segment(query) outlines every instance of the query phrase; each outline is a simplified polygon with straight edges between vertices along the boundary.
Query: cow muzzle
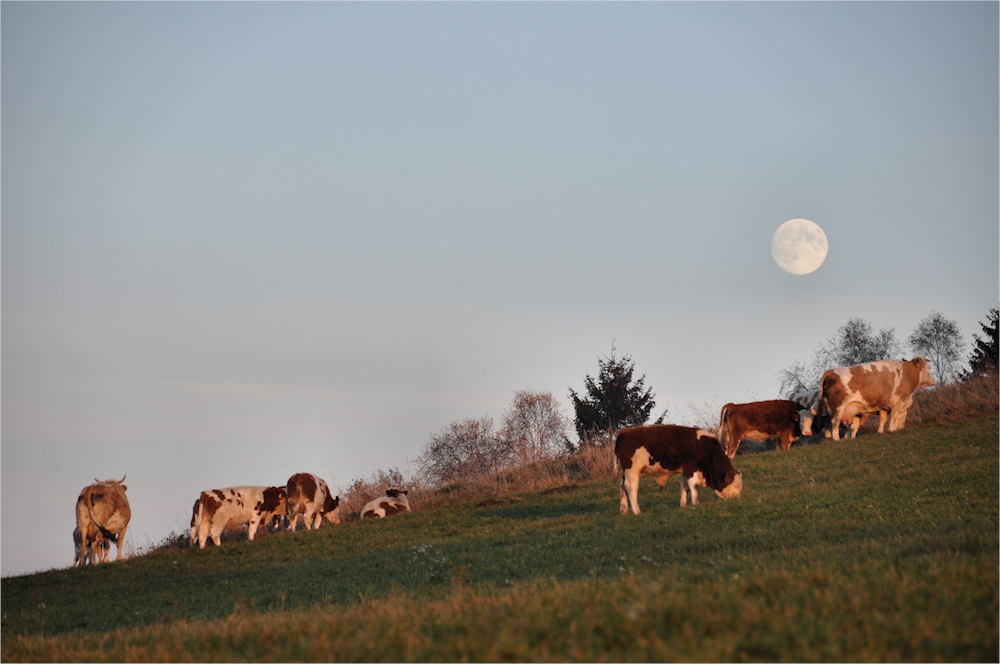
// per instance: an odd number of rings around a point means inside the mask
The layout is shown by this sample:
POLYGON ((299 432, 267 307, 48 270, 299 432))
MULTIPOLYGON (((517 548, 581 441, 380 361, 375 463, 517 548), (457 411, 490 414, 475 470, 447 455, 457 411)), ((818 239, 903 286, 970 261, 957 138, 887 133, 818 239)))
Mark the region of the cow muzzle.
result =
POLYGON ((743 485, 742 474, 737 471, 731 482, 721 491, 716 490, 717 495, 721 498, 726 500, 735 498, 739 498, 742 492, 743 485))

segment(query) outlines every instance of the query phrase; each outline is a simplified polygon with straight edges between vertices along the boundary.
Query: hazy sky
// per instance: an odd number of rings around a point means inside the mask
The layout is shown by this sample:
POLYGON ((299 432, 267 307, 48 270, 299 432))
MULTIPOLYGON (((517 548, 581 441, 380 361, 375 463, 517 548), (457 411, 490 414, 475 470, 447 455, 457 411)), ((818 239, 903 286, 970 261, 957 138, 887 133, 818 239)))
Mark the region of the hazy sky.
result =
POLYGON ((999 299, 998 3, 61 3, 2 2, 2 575, 70 565, 75 497, 92 480, 128 476, 132 544, 142 548, 187 527, 192 503, 202 489, 248 484, 281 485, 295 472, 313 472, 341 486, 381 468, 407 470, 430 436, 461 417, 501 416, 519 388, 553 392, 571 417, 568 395, 613 347, 632 356, 672 422, 691 423, 691 405, 776 398, 779 370, 811 357, 818 344, 856 315, 905 339, 933 309, 958 322, 968 339, 999 299), (781 223, 800 216, 820 224, 829 239, 829 258, 816 272, 798 277, 778 269, 770 254, 771 235, 781 223))

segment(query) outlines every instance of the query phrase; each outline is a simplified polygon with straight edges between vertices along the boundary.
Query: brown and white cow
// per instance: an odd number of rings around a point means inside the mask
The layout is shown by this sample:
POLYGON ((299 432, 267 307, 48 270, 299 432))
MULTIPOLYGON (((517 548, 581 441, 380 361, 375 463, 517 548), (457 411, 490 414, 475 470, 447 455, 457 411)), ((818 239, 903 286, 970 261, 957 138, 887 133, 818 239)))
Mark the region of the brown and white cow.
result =
MULTIPOLYGON (((791 398, 804 407, 800 414, 803 430, 805 430, 807 421, 813 433, 817 435, 821 433, 827 438, 832 438, 832 428, 829 414, 820 405, 820 389, 813 389, 798 393, 791 398)), ((872 413, 867 413, 854 416, 849 426, 852 437, 872 413)), ((879 410, 880 426, 884 426, 887 411, 879 410)))
POLYGON ((194 504, 191 523, 191 540, 192 544, 197 540, 200 548, 204 548, 209 536, 217 547, 221 545, 220 535, 226 527, 235 527, 248 524, 248 540, 253 540, 257 530, 275 516, 283 516, 286 512, 286 487, 241 486, 202 492, 194 504))
POLYGON ((742 490, 742 474, 734 468, 719 442, 710 432, 696 428, 671 425, 650 425, 623 429, 618 434, 615 447, 616 461, 621 470, 620 512, 626 514, 631 503, 632 514, 640 514, 637 498, 640 479, 643 473, 651 475, 662 489, 667 479, 676 474, 683 473, 684 477, 681 488, 680 507, 687 504, 687 492, 691 491, 691 505, 699 504, 696 486, 710 487, 722 499, 738 498, 742 490))
POLYGON ((360 513, 361 519, 378 518, 382 518, 406 511, 411 511, 407 498, 408 491, 391 488, 386 491, 386 497, 381 497, 366 503, 360 513))
MULTIPOLYGON (((839 425, 848 425, 858 414, 863 418, 872 413, 879 412, 880 418, 879 434, 884 432, 887 412, 890 432, 903 428, 909 407, 912 403, 914 390, 936 384, 930 373, 930 364, 925 358, 916 357, 912 360, 883 360, 828 370, 822 375, 820 401, 822 409, 829 414, 832 422, 832 436, 835 441, 840 439, 839 425)), ((857 427, 852 425, 851 438, 856 436, 857 427)))
POLYGON ((802 435, 811 435, 811 420, 803 431, 800 412, 802 408, 797 402, 786 400, 771 400, 741 404, 726 404, 720 411, 720 438, 728 457, 734 458, 743 437, 760 442, 773 437, 778 438, 778 447, 785 450, 790 449, 791 443, 802 435))
POLYGON ((324 520, 332 524, 340 524, 340 501, 339 496, 333 497, 327 484, 323 479, 308 473, 297 473, 288 480, 286 488, 287 500, 287 514, 290 530, 294 532, 298 518, 301 515, 307 529, 318 529, 324 520))
POLYGON ((77 532, 73 535, 77 551, 74 564, 82 565, 88 562, 92 563, 108 561, 111 541, 116 544, 116 560, 121 560, 124 538, 131 515, 130 507, 126 495, 127 486, 123 484, 125 476, 120 480, 95 480, 95 484, 85 487, 78 498, 76 506, 77 532))

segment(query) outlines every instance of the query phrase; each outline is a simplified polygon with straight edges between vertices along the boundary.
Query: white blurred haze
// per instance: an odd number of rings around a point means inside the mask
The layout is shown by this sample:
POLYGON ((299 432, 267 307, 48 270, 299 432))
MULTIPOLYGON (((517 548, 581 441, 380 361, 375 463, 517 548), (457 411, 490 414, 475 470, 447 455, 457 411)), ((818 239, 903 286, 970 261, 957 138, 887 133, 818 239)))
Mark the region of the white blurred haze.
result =
POLYGON ((381 468, 407 470, 430 436, 455 419, 502 414, 519 388, 553 392, 571 417, 567 395, 612 347, 632 356, 671 421, 684 423, 693 404, 775 398, 780 370, 811 356, 817 345, 856 315, 905 337, 933 310, 957 321, 968 339, 998 300, 998 4, 991 3, 2 3, 2 575, 70 565, 75 497, 92 480, 126 477, 133 511, 129 540, 140 549, 186 527, 198 491, 240 484, 283 484, 293 472, 314 472, 341 486, 381 468), (817 222, 830 240, 823 267, 803 277, 785 273, 771 260, 770 239, 779 224, 799 216, 817 222))

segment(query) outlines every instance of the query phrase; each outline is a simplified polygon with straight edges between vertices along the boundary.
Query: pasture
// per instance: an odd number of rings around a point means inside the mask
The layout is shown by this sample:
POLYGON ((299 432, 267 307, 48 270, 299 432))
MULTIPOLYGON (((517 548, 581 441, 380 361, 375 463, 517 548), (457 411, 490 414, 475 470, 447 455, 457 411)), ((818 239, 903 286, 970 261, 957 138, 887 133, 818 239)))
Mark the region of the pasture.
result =
MULTIPOLYGON (((680 480, 671 479, 662 494, 648 477, 640 484, 641 517, 618 515, 618 482, 612 478, 500 497, 483 506, 471 502, 424 511, 414 500, 412 512, 382 520, 353 522, 309 532, 277 532, 204 549, 165 550, 113 564, 2 578, 2 655, 4 661, 602 661, 998 661, 998 419, 991 416, 735 458, 746 482, 741 500, 721 501, 705 490, 699 507, 679 509, 680 480)), ((73 556, 67 532, 67 562, 73 556)))

